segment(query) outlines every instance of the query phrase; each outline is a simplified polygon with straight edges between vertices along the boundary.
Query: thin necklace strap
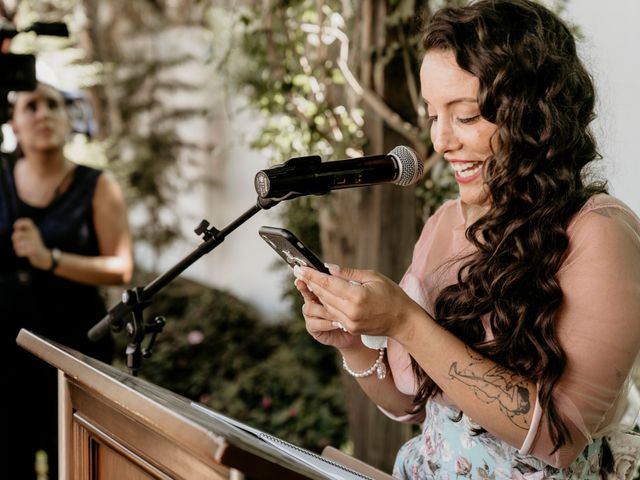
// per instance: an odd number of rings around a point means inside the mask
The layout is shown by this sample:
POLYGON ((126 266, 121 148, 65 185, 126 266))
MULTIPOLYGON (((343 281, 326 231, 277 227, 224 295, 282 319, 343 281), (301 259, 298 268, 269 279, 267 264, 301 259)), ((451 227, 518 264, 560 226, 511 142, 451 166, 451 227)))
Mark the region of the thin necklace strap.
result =
POLYGON ((55 201, 63 192, 62 190, 66 182, 72 177, 77 165, 71 162, 71 168, 67 171, 54 190, 51 202, 55 201))

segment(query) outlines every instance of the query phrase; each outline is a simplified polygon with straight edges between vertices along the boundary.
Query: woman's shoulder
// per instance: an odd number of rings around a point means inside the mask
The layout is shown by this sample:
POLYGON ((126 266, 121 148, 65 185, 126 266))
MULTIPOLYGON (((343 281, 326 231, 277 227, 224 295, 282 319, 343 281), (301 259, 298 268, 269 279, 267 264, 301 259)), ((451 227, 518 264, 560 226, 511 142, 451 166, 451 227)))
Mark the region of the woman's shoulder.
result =
POLYGON ((601 209, 611 208, 626 211, 637 217, 631 208, 621 200, 609 194, 602 193, 600 194, 594 195, 587 200, 581 210, 581 213, 589 212, 601 209))
POLYGON ((93 186, 95 189, 98 195, 102 192, 108 192, 119 188, 117 180, 111 172, 100 168, 83 164, 77 164, 75 168, 76 171, 75 176, 80 179, 82 183, 93 186))
POLYGON ((76 163, 73 174, 75 182, 80 188, 94 192, 96 190, 100 181, 101 177, 104 177, 102 170, 84 164, 76 163))
POLYGON ((97 178, 103 173, 103 169, 96 168, 88 165, 77 163, 75 167, 75 175, 91 178, 97 178))
POLYGON ((597 227, 601 227, 607 224, 611 224, 620 223, 640 232, 640 218, 629 206, 619 199, 608 194, 599 194, 591 197, 583 206, 570 223, 569 230, 580 229, 587 229, 597 227))
POLYGON ((589 245, 602 249, 618 249, 624 246, 640 252, 640 219, 630 207, 620 200, 608 194, 599 194, 590 198, 570 222, 567 230, 572 247, 585 247, 589 245))

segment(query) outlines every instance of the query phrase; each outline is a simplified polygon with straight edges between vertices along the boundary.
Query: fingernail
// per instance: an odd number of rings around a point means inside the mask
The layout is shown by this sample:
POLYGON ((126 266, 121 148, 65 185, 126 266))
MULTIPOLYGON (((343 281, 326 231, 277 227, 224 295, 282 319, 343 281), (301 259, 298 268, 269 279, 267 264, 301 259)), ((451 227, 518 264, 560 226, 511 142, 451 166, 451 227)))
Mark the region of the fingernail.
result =
POLYGON ((299 279, 303 279, 304 277, 301 269, 302 268, 297 265, 293 267, 293 273, 295 277, 299 279))
POLYGON ((339 322, 334 321, 333 323, 332 321, 332 326, 336 328, 336 329, 340 329, 345 332, 349 331, 345 328, 345 326, 339 322))
POLYGON ((327 269, 336 271, 340 269, 340 268, 338 265, 329 263, 324 263, 324 264, 327 269))

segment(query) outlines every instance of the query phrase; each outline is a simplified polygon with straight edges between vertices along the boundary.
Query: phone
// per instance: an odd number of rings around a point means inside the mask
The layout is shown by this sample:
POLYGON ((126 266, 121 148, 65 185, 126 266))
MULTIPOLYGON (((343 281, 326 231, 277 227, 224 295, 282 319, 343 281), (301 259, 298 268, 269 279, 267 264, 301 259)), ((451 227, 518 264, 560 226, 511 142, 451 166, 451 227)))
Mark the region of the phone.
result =
POLYGON ((259 234, 265 241, 270 246, 275 250, 282 259, 293 268, 295 266, 305 266, 313 268, 321 272, 329 274, 329 271, 322 261, 291 232, 286 229, 267 226, 262 226, 259 230, 259 234))
MULTIPOLYGON (((292 268, 297 265, 312 267, 324 273, 330 274, 329 270, 325 266, 323 262, 290 231, 286 229, 266 226, 259 227, 259 234, 292 268)), ((387 336, 379 336, 361 335, 361 339, 364 345, 372 349, 379 349, 387 347, 387 336)), ((358 284, 358 282, 350 281, 354 284, 358 284)))

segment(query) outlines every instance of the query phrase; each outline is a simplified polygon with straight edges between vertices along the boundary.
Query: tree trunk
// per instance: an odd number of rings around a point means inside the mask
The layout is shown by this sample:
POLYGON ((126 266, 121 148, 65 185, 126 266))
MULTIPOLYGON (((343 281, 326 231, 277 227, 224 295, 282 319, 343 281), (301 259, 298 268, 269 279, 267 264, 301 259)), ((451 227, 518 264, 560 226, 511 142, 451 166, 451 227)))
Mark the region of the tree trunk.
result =
MULTIPOLYGON (((109 44, 105 45, 103 40, 111 37, 111 31, 113 23, 106 25, 101 20, 98 13, 99 7, 98 0, 83 0, 79 3, 83 13, 87 20, 85 27, 79 34, 79 42, 89 62, 96 62, 103 64, 114 60, 112 56, 113 52, 108 50, 109 44)), ((93 111, 96 129, 95 136, 99 139, 107 139, 112 132, 110 119, 108 117, 108 102, 106 88, 103 83, 98 83, 86 89, 93 111)))
MULTIPOLYGON (((412 188, 402 188, 390 186, 377 186, 354 190, 334 192, 320 213, 321 239, 324 258, 328 261, 342 265, 377 270, 397 281, 408 265, 415 237, 415 196, 412 188)), ((354 379, 344 373, 343 377, 350 430, 350 437, 354 443, 354 456, 383 470, 390 472, 398 449, 410 436, 410 426, 390 420, 380 412, 373 402, 367 398, 354 379)))

